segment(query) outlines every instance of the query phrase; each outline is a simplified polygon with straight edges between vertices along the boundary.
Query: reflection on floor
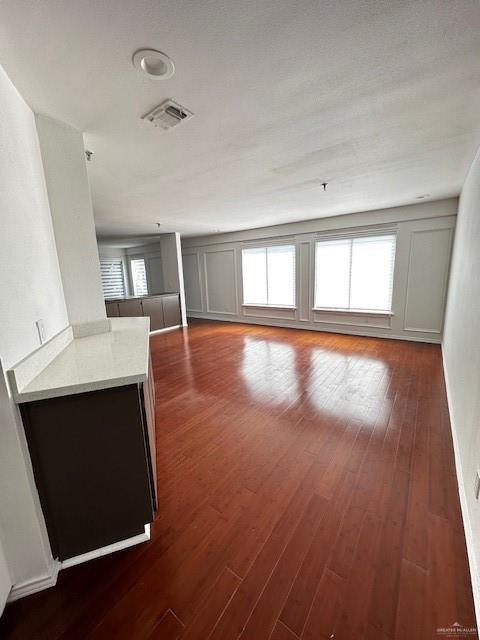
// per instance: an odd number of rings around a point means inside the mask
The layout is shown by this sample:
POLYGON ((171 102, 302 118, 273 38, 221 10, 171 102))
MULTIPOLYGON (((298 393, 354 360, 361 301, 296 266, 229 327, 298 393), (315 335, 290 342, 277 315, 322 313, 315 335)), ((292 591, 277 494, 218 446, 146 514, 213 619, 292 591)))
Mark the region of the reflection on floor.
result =
POLYGON ((6 638, 99 639, 267 640, 323 639, 348 640, 439 638, 437 631, 457 622, 467 628, 475 625, 439 346, 246 325, 195 321, 189 328, 151 338, 156 383, 159 508, 150 543, 61 573, 57 587, 9 606, 0 628, 6 638))

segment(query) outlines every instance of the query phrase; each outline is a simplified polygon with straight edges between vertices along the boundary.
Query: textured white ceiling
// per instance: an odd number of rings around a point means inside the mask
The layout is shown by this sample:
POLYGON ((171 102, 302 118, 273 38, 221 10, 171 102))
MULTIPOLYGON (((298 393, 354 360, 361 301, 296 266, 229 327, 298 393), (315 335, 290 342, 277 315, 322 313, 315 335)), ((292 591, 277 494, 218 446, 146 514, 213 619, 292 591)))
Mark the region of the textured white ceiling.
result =
POLYGON ((41 0, 2 0, 0 7, 0 61, 32 109, 67 122, 86 132, 86 146, 95 152, 94 161, 88 165, 98 232, 107 236, 155 234, 157 221, 162 222, 162 230, 194 234, 241 229, 410 203, 422 195, 437 199, 458 194, 480 137, 480 3, 476 0, 223 0, 41 0), (164 50, 176 63, 176 75, 160 83, 140 74, 131 64, 132 52, 145 46, 164 50), (166 133, 150 127, 139 117, 169 96, 195 112, 195 118, 166 133), (320 186, 323 181, 330 183, 325 194, 320 186))

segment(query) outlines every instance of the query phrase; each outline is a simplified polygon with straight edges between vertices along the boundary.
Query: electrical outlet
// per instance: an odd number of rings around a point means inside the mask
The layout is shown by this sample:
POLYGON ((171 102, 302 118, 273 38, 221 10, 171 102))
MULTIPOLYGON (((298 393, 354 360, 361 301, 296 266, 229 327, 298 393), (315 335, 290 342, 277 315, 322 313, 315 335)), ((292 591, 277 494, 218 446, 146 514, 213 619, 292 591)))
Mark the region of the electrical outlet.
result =
POLYGON ((44 323, 42 319, 40 319, 36 321, 36 325, 39 338, 40 342, 40 345, 44 343, 46 339, 45 328, 44 323))
POLYGON ((474 489, 475 499, 478 500, 480 495, 480 471, 478 470, 476 471, 475 482, 475 487, 474 489))

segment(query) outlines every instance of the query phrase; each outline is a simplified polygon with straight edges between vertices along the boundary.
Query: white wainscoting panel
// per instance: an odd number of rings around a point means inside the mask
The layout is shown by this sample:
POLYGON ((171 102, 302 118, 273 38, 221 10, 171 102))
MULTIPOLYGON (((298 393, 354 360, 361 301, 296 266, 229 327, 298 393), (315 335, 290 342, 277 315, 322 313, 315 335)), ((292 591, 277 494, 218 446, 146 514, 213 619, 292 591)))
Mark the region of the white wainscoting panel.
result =
POLYGON ((202 289, 200 275, 200 260, 198 252, 194 252, 190 253, 183 253, 183 263, 184 281, 187 311, 195 311, 199 312, 203 311, 202 289))
POLYGON ((450 247, 455 225, 454 207, 457 201, 400 208, 401 216, 395 218, 395 210, 387 210, 380 221, 376 212, 365 213, 362 225, 360 214, 354 214, 355 231, 360 229, 363 234, 376 232, 378 223, 388 218, 390 224, 395 223, 397 239, 391 315, 314 309, 314 248, 317 235, 328 225, 329 229, 344 232, 347 227, 348 216, 338 216, 310 222, 308 232, 301 232, 307 223, 294 223, 288 225, 289 233, 281 235, 281 241, 287 241, 296 246, 296 309, 243 305, 242 262, 242 249, 253 246, 268 246, 281 242, 276 227, 187 239, 182 242, 186 277, 188 308, 191 317, 277 326, 414 340, 436 343, 441 342, 445 294, 450 257, 450 247), (196 309, 201 299, 202 311, 196 309), (438 210, 438 217, 431 215, 438 210))
POLYGON ((227 249, 225 250, 216 250, 206 251, 204 255, 205 269, 205 281, 206 287, 207 309, 208 313, 218 313, 234 315, 237 314, 236 270, 235 249, 227 249))
POLYGON ((411 237, 407 292, 405 306, 404 331, 419 331, 440 334, 442 330, 452 237, 452 228, 441 228, 437 229, 413 231, 411 237))
POLYGON ((313 249, 313 243, 309 241, 303 242, 297 244, 298 249, 297 264, 297 296, 299 308, 298 309, 298 319, 301 321, 310 321, 311 311, 312 306, 310 280, 311 264, 313 249))
POLYGON ((156 256, 154 255, 149 256, 145 255, 146 262, 146 266, 149 289, 150 292, 154 292, 161 293, 164 289, 164 284, 162 260, 160 255, 156 256))
POLYGON ((295 309, 293 308, 270 307, 266 306, 264 307, 258 306, 243 306, 243 316, 249 317, 279 319, 295 320, 295 309))
POLYGON ((332 311, 314 310, 314 322, 319 323, 323 323, 332 325, 344 325, 362 327, 370 327, 390 329, 391 327, 391 317, 388 315, 364 314, 355 314, 350 312, 346 313, 332 311))

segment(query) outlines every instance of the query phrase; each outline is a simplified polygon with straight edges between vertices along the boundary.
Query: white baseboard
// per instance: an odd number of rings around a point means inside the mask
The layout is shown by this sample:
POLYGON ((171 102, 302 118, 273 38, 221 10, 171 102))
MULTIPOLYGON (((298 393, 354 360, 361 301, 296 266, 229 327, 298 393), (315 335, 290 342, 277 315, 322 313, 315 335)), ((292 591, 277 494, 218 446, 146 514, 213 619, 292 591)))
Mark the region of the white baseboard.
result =
POLYGON ((143 533, 129 538, 77 556, 68 559, 61 562, 54 560, 52 564, 50 574, 26 581, 13 586, 7 599, 7 602, 11 602, 51 587, 55 586, 59 571, 91 560, 150 540, 150 524, 146 524, 143 533))
POLYGON ((155 330, 151 331, 150 330, 150 335, 154 335, 171 331, 182 327, 183 326, 179 324, 173 326, 155 330))
POLYGON ((60 563, 56 561, 53 561, 50 573, 18 584, 13 585, 7 600, 7 602, 11 602, 51 587, 56 585, 57 578, 60 567, 60 563))
POLYGON ((471 579, 474 602, 477 624, 477 629, 480 624, 480 577, 475 556, 473 533, 468 508, 465 486, 462 469, 462 464, 455 421, 451 391, 447 369, 445 365, 444 353, 442 347, 442 359, 450 421, 454 452, 455 466, 464 528, 471 579))
POLYGON ((294 323, 281 321, 267 322, 265 318, 259 319, 232 317, 226 317, 212 314, 196 313, 192 312, 188 314, 189 318, 237 323, 240 324, 251 324, 265 326, 313 331, 339 334, 378 338, 400 340, 436 344, 441 344, 441 337, 432 337, 426 338, 408 335, 398 335, 374 331, 365 331, 353 329, 345 325, 340 328, 327 328, 323 326, 314 326, 310 324, 300 322, 294 323))
POLYGON ((146 524, 144 528, 144 533, 126 539, 80 555, 65 560, 60 563, 60 568, 63 569, 68 568, 117 551, 148 541, 150 538, 150 524, 146 524))

